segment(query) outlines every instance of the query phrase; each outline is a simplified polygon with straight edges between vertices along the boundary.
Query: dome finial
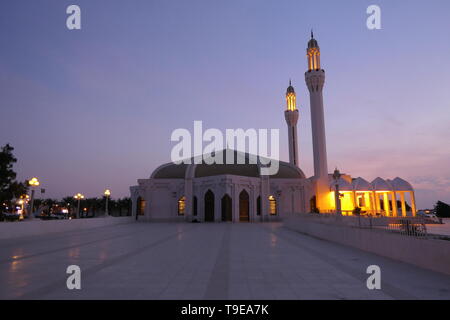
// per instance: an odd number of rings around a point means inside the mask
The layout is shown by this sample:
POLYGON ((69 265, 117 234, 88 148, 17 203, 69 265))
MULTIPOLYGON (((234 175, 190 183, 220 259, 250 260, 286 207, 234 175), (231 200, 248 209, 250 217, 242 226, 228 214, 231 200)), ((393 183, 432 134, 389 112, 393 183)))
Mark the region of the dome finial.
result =
POLYGON ((311 39, 315 38, 314 37, 313 33, 313 29, 311 29, 311 39))
POLYGON ((291 77, 289 80, 289 86, 291 86, 291 77))

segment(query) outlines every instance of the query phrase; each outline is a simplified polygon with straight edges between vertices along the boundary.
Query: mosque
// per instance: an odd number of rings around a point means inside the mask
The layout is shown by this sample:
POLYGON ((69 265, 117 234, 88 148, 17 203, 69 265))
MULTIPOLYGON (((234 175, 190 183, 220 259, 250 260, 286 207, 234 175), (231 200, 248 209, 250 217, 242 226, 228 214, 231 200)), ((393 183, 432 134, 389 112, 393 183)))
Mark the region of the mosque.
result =
MULTIPOLYGON (((360 177, 354 178, 347 174, 340 174, 336 169, 334 175, 328 172, 324 118, 323 91, 325 80, 325 72, 320 65, 320 48, 312 33, 307 48, 308 69, 305 73, 305 79, 310 95, 311 121, 313 146, 314 176, 307 178, 299 167, 298 154, 297 123, 299 118, 294 87, 289 83, 286 93, 286 108, 284 114, 288 130, 289 162, 280 161, 278 173, 269 176, 261 174, 262 163, 248 161, 244 164, 211 164, 204 160, 200 163, 182 164, 168 163, 160 166, 146 179, 138 179, 138 185, 130 187, 133 216, 140 220, 158 221, 251 222, 280 220, 285 216, 313 212, 323 214, 336 213, 346 215, 361 214, 391 216, 415 216, 416 212, 414 190, 410 183, 398 177, 391 180, 378 177, 371 182, 360 177)), ((235 157, 242 157, 248 160, 252 155, 231 150, 235 157)), ((226 156, 228 149, 215 156, 226 156)))

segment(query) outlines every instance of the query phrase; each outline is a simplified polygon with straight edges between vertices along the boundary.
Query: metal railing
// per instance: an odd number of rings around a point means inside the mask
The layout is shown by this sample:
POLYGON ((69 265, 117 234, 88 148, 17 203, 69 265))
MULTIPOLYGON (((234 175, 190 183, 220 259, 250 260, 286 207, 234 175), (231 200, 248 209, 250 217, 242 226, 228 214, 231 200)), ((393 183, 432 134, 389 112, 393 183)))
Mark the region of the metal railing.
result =
POLYGON ((390 218, 388 224, 388 230, 394 232, 400 233, 400 234, 409 236, 426 238, 428 236, 427 231, 426 225, 424 219, 418 218, 390 218))
POLYGON ((333 213, 328 213, 326 214, 308 214, 304 216, 321 223, 338 225, 364 229, 372 229, 383 230, 387 232, 394 232, 398 234, 415 237, 428 238, 426 225, 427 220, 419 217, 389 217, 378 215, 362 215, 344 216, 333 213))

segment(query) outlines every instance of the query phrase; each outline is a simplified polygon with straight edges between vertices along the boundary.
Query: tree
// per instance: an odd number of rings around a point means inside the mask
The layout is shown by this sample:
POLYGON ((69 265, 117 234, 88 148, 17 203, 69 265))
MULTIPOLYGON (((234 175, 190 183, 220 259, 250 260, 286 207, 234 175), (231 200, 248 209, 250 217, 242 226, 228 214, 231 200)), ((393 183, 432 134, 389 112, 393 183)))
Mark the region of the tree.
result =
POLYGON ((131 207, 132 203, 131 202, 131 198, 129 197, 124 197, 122 200, 123 207, 126 212, 126 215, 129 216, 131 215, 131 207))
POLYGON ((353 215, 358 216, 362 215, 361 214, 361 208, 359 207, 355 207, 353 211, 353 215))
POLYGON ((23 194, 27 193, 28 188, 28 184, 19 182, 16 181, 16 173, 13 169, 13 166, 17 161, 12 152, 14 148, 8 144, 7 144, 1 148, 0 155, 0 204, 3 204, 5 202, 10 202, 14 198, 18 198, 23 194))
POLYGON ((131 206, 131 200, 129 197, 125 197, 121 199, 119 199, 118 198, 117 203, 119 210, 119 216, 122 216, 122 212, 124 211, 126 216, 130 214, 131 206))
POLYGON ((72 196, 67 196, 69 197, 64 197, 60 203, 60 205, 65 206, 72 206, 76 205, 76 201, 75 200, 72 196))
POLYGON ((117 211, 118 205, 118 200, 115 200, 110 198, 108 201, 109 201, 109 215, 111 216, 115 216, 117 211))
POLYGON ((438 201, 435 206, 434 208, 437 216, 443 218, 449 218, 450 216, 450 205, 441 201, 438 201))

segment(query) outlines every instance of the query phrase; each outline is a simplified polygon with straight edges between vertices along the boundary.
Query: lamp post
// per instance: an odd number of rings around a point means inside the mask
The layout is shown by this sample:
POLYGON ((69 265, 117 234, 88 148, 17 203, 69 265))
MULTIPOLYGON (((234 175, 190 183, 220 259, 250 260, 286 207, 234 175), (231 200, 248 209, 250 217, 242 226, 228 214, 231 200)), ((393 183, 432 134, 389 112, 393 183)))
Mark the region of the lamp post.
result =
POLYGON ((105 213, 106 217, 107 216, 109 215, 108 206, 108 201, 111 194, 111 191, 108 189, 107 188, 104 192, 104 194, 106 198, 105 213))
POLYGON ((30 219, 33 218, 34 202, 35 187, 39 186, 40 184, 39 180, 35 177, 34 177, 28 181, 28 183, 31 188, 31 192, 30 207, 30 211, 28 216, 30 219))
POLYGON ((21 215, 23 219, 25 215, 25 213, 24 215, 25 207, 28 203, 29 195, 25 194, 23 195, 21 195, 18 203, 21 205, 21 215))
POLYGON ((17 202, 20 206, 20 212, 19 219, 23 218, 23 211, 24 205, 24 201, 25 200, 21 199, 17 202))
POLYGON ((333 177, 335 181, 335 200, 336 214, 341 215, 342 215, 340 198, 339 185, 339 180, 341 176, 341 175, 338 169, 337 168, 334 170, 333 177))
POLYGON ((77 201, 77 211, 76 216, 77 220, 79 218, 80 206, 80 202, 83 198, 84 200, 84 195, 80 193, 78 193, 74 196, 74 199, 78 200, 77 201))

